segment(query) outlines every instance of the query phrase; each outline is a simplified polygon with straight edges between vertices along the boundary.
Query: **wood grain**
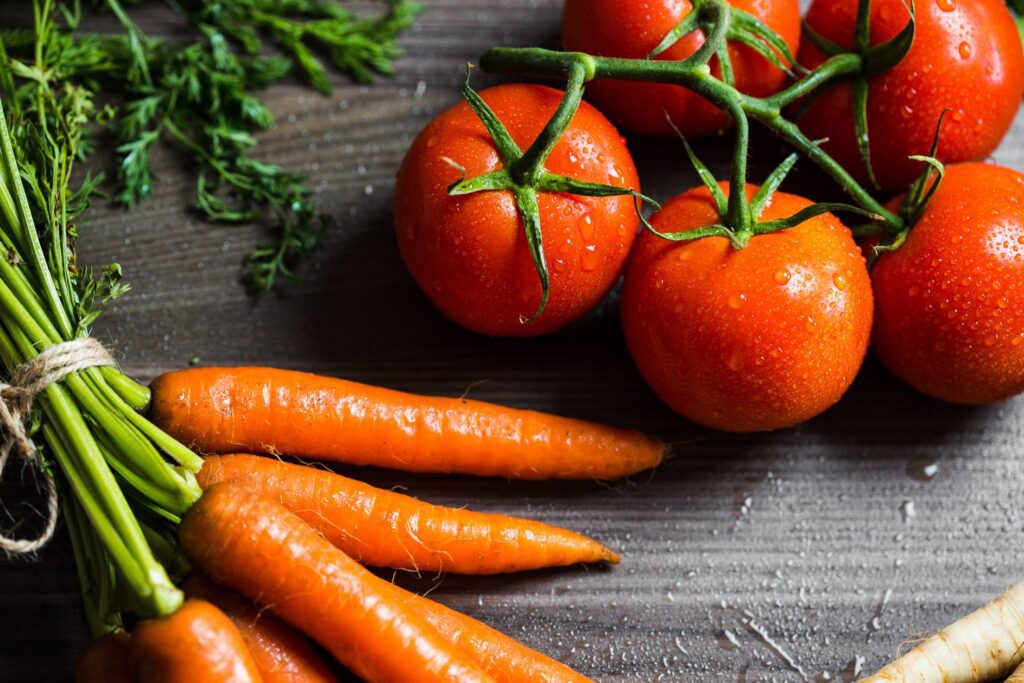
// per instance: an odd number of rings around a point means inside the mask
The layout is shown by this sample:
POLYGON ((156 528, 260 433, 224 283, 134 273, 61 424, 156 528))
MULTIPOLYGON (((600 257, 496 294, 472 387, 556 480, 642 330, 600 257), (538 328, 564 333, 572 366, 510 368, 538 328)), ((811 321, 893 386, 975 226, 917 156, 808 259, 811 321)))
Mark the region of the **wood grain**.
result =
MULTIPOLYGON (((412 137, 434 114, 457 101, 463 66, 492 45, 558 44, 558 0, 436 0, 405 40, 397 76, 366 89, 337 78, 335 95, 322 98, 293 83, 265 93, 280 123, 260 140, 264 156, 306 174, 338 226, 302 272, 304 283, 284 293, 252 301, 237 283, 241 259, 259 238, 259 231, 203 223, 187 210, 192 180, 175 155, 162 155, 155 197, 131 213, 100 206, 84 231, 80 256, 90 264, 118 260, 136 289, 101 318, 97 334, 117 346, 126 368, 145 379, 199 357, 203 363, 266 364, 316 371, 420 392, 455 394, 642 428, 675 442, 674 459, 650 477, 609 487, 586 483, 528 484, 349 470, 378 485, 400 485, 431 501, 540 518, 593 535, 623 552, 623 565, 607 570, 572 569, 506 577, 401 577, 402 583, 422 591, 439 584, 432 596, 509 633, 602 681, 849 680, 859 662, 865 672, 881 665, 912 635, 933 631, 1024 578, 1020 474, 1024 459, 1024 402, 971 410, 923 399, 900 385, 871 360, 841 405, 799 429, 769 435, 733 436, 702 431, 665 410, 636 376, 619 331, 614 297, 592 316, 559 335, 532 341, 491 340, 468 333, 445 321, 417 290, 398 259, 390 227, 390 202, 396 170, 412 137), (939 469, 930 481, 920 471, 930 463, 939 469)), ((66 680, 74 656, 86 639, 70 549, 62 532, 37 561, 0 562, 0 681, 66 680)), ((647 191, 662 199, 695 182, 676 143, 631 139, 647 191)), ((996 156, 1003 163, 1024 168, 1024 117, 996 156)), ((752 175, 763 174, 783 152, 768 136, 758 135, 752 175)), ((791 184, 821 198, 834 192, 805 162, 791 184)), ((14 474, 1 490, 9 513, 22 516, 14 474)), ((727 157, 723 140, 699 144, 700 152, 722 167, 727 157)), ((171 17, 155 12, 146 26, 156 32, 173 30, 171 17)))

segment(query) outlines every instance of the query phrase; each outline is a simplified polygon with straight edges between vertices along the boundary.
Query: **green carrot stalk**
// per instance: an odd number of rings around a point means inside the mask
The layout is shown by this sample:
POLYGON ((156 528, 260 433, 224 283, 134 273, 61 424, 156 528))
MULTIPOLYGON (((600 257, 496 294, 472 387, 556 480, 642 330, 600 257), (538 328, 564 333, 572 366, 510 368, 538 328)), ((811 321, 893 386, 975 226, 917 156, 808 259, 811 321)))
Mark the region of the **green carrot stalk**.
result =
MULTIPOLYGON (((45 476, 57 476, 63 483, 64 509, 80 575, 89 625, 96 634, 121 629, 121 612, 132 611, 143 617, 160 617, 174 612, 184 599, 167 572, 182 569, 175 548, 151 525, 176 520, 202 494, 193 476, 202 464, 200 458, 135 412, 148 402, 148 391, 110 365, 82 369, 52 383, 36 395, 33 408, 41 425, 36 440, 41 454, 21 453, 21 457, 44 458, 45 476)), ((70 163, 78 156, 84 128, 93 110, 90 97, 81 91, 55 90, 47 79, 27 73, 24 65, 13 67, 30 85, 12 90, 9 84, 0 92, 0 242, 7 253, 0 260, 0 362, 8 377, 52 347, 86 336, 103 302, 125 290, 116 280, 116 267, 99 280, 74 265, 71 238, 76 232, 72 220, 88 204, 89 187, 84 196, 70 188, 70 163)), ((56 5, 48 0, 37 6, 36 21, 51 22, 56 5)), ((37 29, 39 42, 49 33, 37 29)))

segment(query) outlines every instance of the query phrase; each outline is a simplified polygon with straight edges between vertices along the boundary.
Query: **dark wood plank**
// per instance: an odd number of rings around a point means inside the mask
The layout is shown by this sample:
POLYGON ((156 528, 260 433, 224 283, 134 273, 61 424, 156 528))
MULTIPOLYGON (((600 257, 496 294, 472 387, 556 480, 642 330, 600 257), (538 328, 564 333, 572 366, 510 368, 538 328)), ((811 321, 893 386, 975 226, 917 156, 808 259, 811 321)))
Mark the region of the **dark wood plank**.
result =
MULTIPOLYGON (((420 295, 398 259, 389 224, 394 175, 412 137, 434 114, 457 101, 463 66, 491 45, 558 44, 558 0, 437 0, 403 42, 408 51, 395 78, 366 89, 338 79, 335 95, 321 98, 294 84, 277 87, 265 94, 280 122, 261 139, 263 155, 307 174, 338 226, 304 271, 300 287, 253 302, 236 283, 241 259, 259 237, 258 231, 206 224, 187 211, 191 180, 172 155, 162 158, 156 195, 131 213, 101 206, 86 230, 80 255, 90 263, 120 260, 136 289, 103 317, 97 334, 116 345, 127 369, 146 379, 198 356, 205 363, 259 363, 323 372, 414 391, 472 397, 642 428, 675 442, 675 458, 652 476, 621 484, 522 484, 370 471, 354 472, 376 484, 401 485, 432 501, 537 517, 594 535, 623 551, 623 565, 607 570, 570 569, 509 577, 445 578, 431 596, 471 614, 603 681, 782 680, 849 678, 857 661, 867 670, 880 666, 909 635, 935 630, 1019 580, 1022 566, 1020 486, 1024 416, 1022 401, 977 410, 947 406, 914 395, 871 362, 841 405, 799 429, 771 435, 731 436, 698 429, 663 408, 635 374, 619 331, 614 297, 594 315, 556 336, 532 341, 491 340, 467 333, 446 322, 420 295), (939 466, 933 480, 920 474, 926 463, 939 466)), ((66 680, 74 653, 86 639, 69 548, 62 537, 35 562, 0 563, 0 681, 66 680)), ((660 199, 694 183, 676 144, 633 140, 646 188, 660 199)), ((1024 117, 996 158, 1024 168, 1024 117)), ((753 173, 764 173, 782 154, 773 140, 759 136, 753 173)), ((831 193, 808 166, 793 185, 831 193)), ((699 146, 721 169, 727 146, 715 139, 699 146)), ((425 591, 435 579, 403 577, 403 583, 425 591)), ((153 16, 153 31, 169 30, 169 18, 153 16)))

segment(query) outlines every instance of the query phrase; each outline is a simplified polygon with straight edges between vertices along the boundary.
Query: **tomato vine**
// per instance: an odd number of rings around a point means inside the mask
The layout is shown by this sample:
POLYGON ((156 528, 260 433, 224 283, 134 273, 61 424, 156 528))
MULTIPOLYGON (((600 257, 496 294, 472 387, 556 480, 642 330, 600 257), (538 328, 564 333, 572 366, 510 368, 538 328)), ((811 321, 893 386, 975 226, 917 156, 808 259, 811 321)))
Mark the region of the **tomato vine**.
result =
POLYGON ((698 0, 691 11, 645 59, 629 59, 536 48, 492 48, 480 59, 480 67, 490 72, 567 78, 563 103, 531 148, 522 154, 511 142, 501 123, 466 83, 465 96, 490 133, 506 166, 479 178, 461 179, 449 188, 452 195, 489 190, 511 190, 514 194, 543 291, 542 304, 530 321, 541 314, 548 294, 548 275, 536 202, 536 191, 551 191, 598 196, 605 194, 633 194, 637 199, 651 201, 628 189, 589 185, 544 173, 543 163, 579 106, 587 83, 598 78, 679 85, 703 97, 730 117, 735 137, 730 176, 732 188, 746 185, 751 118, 769 129, 797 151, 819 165, 847 194, 853 203, 817 203, 787 218, 758 222, 760 211, 799 157, 788 157, 767 179, 760 193, 750 201, 744 192, 730 192, 727 199, 712 176, 686 145, 691 160, 715 199, 720 221, 701 230, 675 234, 659 233, 644 219, 645 228, 666 239, 687 240, 715 236, 728 238, 735 248, 741 249, 756 235, 788 229, 814 216, 833 211, 849 211, 869 218, 872 232, 883 235, 882 249, 900 241, 928 198, 927 186, 937 162, 931 157, 916 157, 930 164, 916 187, 914 210, 891 211, 871 193, 878 186, 871 171, 867 117, 868 79, 900 63, 913 45, 916 22, 912 1, 907 26, 891 40, 875 46, 870 44, 870 0, 859 0, 855 46, 848 51, 810 31, 807 36, 829 58, 812 71, 801 67, 779 35, 751 15, 730 6, 725 0, 698 0), (827 84, 846 78, 854 83, 854 116, 858 146, 869 172, 867 188, 785 114, 796 103, 809 100, 827 84), (792 77, 791 84, 766 98, 741 93, 732 82, 727 45, 730 40, 749 46, 792 77), (685 60, 669 61, 651 59, 697 28, 708 36, 700 48, 685 60), (717 58, 722 77, 716 79, 709 65, 711 58, 717 58))

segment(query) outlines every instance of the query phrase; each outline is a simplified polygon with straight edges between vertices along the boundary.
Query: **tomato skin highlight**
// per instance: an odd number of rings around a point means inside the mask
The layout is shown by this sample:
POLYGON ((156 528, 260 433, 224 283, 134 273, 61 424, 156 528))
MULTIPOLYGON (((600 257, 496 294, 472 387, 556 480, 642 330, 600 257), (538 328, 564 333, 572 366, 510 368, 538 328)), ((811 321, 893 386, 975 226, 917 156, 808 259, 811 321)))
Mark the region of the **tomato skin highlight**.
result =
POLYGON ((992 164, 970 163, 947 167, 947 174, 930 204, 899 250, 882 254, 871 272, 877 299, 873 351, 892 372, 909 385, 926 394, 953 403, 982 404, 1000 401, 1024 391, 1024 174, 992 164))
MULTIPOLYGON (((676 244, 647 233, 641 235, 627 268, 622 295, 622 321, 629 348, 642 375, 665 403, 690 420, 709 427, 734 432, 768 431, 798 424, 828 409, 845 393, 863 362, 870 335, 874 299, 864 260, 846 227, 829 213, 785 231, 753 237, 744 249, 736 251, 725 238, 710 238, 676 244)), ((676 197, 652 218, 652 224, 661 232, 685 232, 717 221, 709 191, 701 186, 676 197)), ((777 192, 760 217, 764 220, 789 216, 811 203, 797 196, 777 192)), ((748 185, 747 192, 752 196, 757 187, 748 185)))
MULTIPOLYGON (((938 157, 945 164, 984 158, 996 148, 1012 124, 1024 90, 1024 58, 1015 22, 1003 0, 931 0, 915 4, 917 22, 914 44, 905 59, 893 69, 871 78, 868 99, 868 126, 873 169, 882 188, 904 189, 923 171, 924 165, 907 157, 929 153, 941 113, 949 109, 942 126, 938 157)), ((822 147, 861 181, 866 180, 866 169, 855 141, 852 85, 847 80, 821 91, 798 122, 811 139, 828 139, 822 147)), ((844 47, 853 46, 858 0, 815 0, 805 17, 809 28, 844 47)), ((896 36, 910 18, 902 0, 873 0, 871 4, 871 41, 874 46, 896 36)), ((800 47, 799 62, 811 69, 825 61, 825 56, 806 38, 800 47)))
MULTIPOLYGON (((520 316, 532 317, 541 300, 542 288, 532 260, 523 226, 510 191, 492 191, 457 197, 449 196, 447 186, 460 178, 460 172, 444 161, 446 157, 465 167, 467 179, 499 169, 503 164, 488 132, 467 103, 462 102, 437 117, 417 136, 398 174, 395 202, 395 231, 403 260, 422 290, 447 317, 468 329, 488 335, 522 337, 549 333, 583 316, 601 301, 620 276, 639 224, 631 196, 601 198, 539 192, 541 227, 550 276, 550 298, 544 313, 533 322, 523 323, 520 316)), ((584 102, 545 165, 550 172, 586 181, 640 190, 636 168, 623 138, 605 116, 584 102)), ((536 85, 506 84, 483 91, 480 96, 490 105, 521 149, 525 150, 535 139, 562 99, 562 92, 536 85)))
MULTIPOLYGON (((609 57, 644 58, 693 10, 690 0, 567 0, 563 12, 563 44, 565 49, 609 57)), ((624 128, 640 133, 663 136, 676 135, 665 118, 666 112, 687 137, 704 136, 721 130, 727 126, 727 117, 709 102, 680 86, 610 80, 597 80, 588 85, 587 95, 606 114, 624 128)), ((732 42, 728 48, 733 67, 736 87, 743 92, 760 98, 780 90, 787 76, 749 47, 732 42)), ((730 5, 753 15, 778 33, 796 55, 800 39, 800 13, 798 0, 730 0, 730 5)), ((692 55, 705 41, 704 33, 699 30, 684 37, 655 59, 677 61, 692 55)), ((714 77, 722 77, 717 58, 713 58, 710 63, 714 77)))

